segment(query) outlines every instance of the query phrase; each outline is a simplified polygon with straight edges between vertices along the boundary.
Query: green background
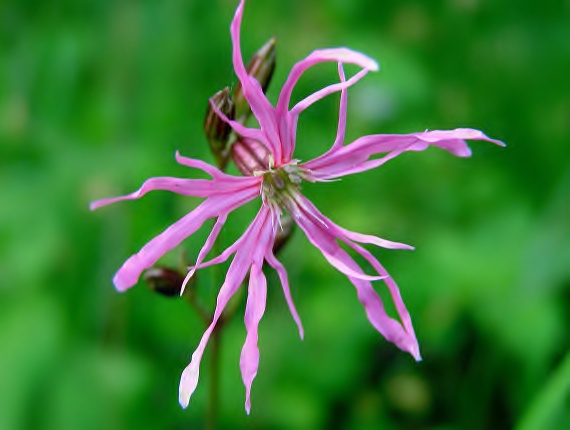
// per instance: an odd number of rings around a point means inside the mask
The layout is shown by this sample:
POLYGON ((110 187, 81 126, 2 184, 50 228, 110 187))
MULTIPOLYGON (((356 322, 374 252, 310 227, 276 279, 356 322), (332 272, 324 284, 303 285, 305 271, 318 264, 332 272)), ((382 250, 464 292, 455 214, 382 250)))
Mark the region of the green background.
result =
MULTIPOLYGON (((414 322, 424 361, 419 364, 384 340, 370 325, 351 285, 297 231, 280 256, 289 272, 293 293, 307 337, 300 342, 274 273, 269 273, 268 305, 260 330, 261 360, 249 418, 243 410, 244 392, 238 364, 245 333, 241 308, 222 334, 220 428, 331 429, 558 429, 570 422, 568 385, 570 377, 570 85, 570 1, 445 0, 422 1, 334 0, 247 1, 242 45, 246 58, 272 36, 277 36, 278 69, 268 93, 273 102, 292 65, 318 47, 348 46, 376 58, 382 66, 350 90, 348 139, 367 134, 473 127, 507 143, 507 149, 474 141, 472 159, 459 159, 438 149, 402 155, 381 168, 332 183, 307 185, 303 190, 327 216, 346 228, 412 244, 415 252, 372 249, 398 282, 414 322)), ((229 25, 237 0, 91 1, 0 1, 0 429, 202 429, 206 415, 209 383, 209 349, 205 354, 200 382, 187 411, 177 403, 178 380, 205 327, 185 301, 155 295, 143 283, 121 295, 114 290, 110 278, 127 257, 199 202, 164 192, 89 213, 90 200, 131 192, 150 176, 190 177, 196 173, 174 163, 174 151, 213 162, 201 127, 208 96, 235 81, 230 62, 229 25)), ((331 96, 301 117, 297 156, 305 160, 326 150, 334 139, 339 96, 331 96)), ((303 77, 295 93, 296 100, 337 79, 334 65, 319 66, 303 77)), ((243 230, 257 207, 255 203, 235 214, 221 240, 226 244, 243 230)), ((217 290, 216 271, 202 271, 196 287, 204 302, 212 304, 217 290)), ((203 229, 181 247, 194 259, 208 231, 203 229)), ((175 265, 181 254, 174 250, 163 261, 175 265)))

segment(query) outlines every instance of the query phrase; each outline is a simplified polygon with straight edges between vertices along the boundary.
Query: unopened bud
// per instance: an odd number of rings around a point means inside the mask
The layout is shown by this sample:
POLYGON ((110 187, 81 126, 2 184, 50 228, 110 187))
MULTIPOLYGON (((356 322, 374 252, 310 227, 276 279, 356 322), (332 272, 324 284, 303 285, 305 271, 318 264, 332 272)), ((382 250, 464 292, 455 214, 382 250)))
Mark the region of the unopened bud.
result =
POLYGON ((227 163, 229 155, 228 144, 230 139, 230 135, 232 130, 230 125, 223 121, 212 108, 211 103, 213 103, 224 115, 233 120, 235 116, 235 104, 233 103, 229 88, 227 87, 212 96, 209 101, 204 122, 204 130, 212 152, 215 157, 219 168, 223 170, 227 163))
MULTIPOLYGON (((276 61, 276 39, 272 38, 256 52, 250 60, 246 67, 248 74, 256 79, 261 84, 264 94, 268 87, 274 72, 276 61)), ((236 108, 236 117, 238 121, 243 123, 251 113, 250 107, 243 94, 241 83, 239 81, 234 90, 234 101, 236 108)))
MULTIPOLYGON (((150 289, 162 295, 170 297, 180 296, 181 287, 185 277, 176 270, 164 267, 153 267, 145 272, 143 278, 150 289)), ((185 287, 188 289, 188 285, 185 287)))
POLYGON ((231 156, 235 164, 242 174, 249 176, 253 176, 256 172, 267 171, 269 168, 269 163, 271 154, 267 148, 261 143, 252 139, 241 137, 231 145, 231 156))
POLYGON ((280 222, 280 226, 278 227, 276 236, 273 247, 273 253, 276 254, 280 251, 289 240, 295 228, 295 223, 292 217, 287 212, 281 216, 280 222))

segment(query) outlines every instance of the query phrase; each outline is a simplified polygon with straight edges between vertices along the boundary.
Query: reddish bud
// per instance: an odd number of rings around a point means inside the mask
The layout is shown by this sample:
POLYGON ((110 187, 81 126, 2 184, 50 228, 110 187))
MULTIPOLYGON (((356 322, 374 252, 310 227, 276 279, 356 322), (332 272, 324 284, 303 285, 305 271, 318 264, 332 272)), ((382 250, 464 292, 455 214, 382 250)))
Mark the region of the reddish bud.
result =
POLYGON ((234 119, 235 115, 235 104, 233 103, 229 88, 227 87, 212 96, 209 101, 204 122, 204 130, 212 152, 215 157, 219 168, 223 170, 227 163, 229 155, 228 145, 230 140, 232 128, 218 116, 211 106, 211 102, 224 114, 230 119, 234 119))
MULTIPOLYGON (((150 289, 162 295, 170 297, 180 296, 181 287, 185 277, 176 270, 164 267, 154 267, 147 270, 144 274, 143 278, 150 289)), ((185 286, 188 290, 189 285, 185 286)))
POLYGON ((240 137, 231 147, 231 155, 232 159, 241 173, 247 176, 253 176, 255 172, 263 171, 267 171, 269 167, 270 152, 264 145, 257 141, 250 139, 240 137))

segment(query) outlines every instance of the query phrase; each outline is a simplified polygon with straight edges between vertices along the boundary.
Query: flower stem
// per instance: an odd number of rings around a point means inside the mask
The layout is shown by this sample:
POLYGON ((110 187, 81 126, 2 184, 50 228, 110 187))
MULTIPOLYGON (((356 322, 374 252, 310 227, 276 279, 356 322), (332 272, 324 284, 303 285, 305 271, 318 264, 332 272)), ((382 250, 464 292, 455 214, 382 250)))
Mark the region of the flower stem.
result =
POLYGON ((221 320, 212 333, 211 341, 210 366, 210 382, 207 419, 206 428, 209 430, 215 430, 217 426, 217 419, 219 412, 218 408, 219 402, 220 369, 220 352, 221 334, 223 326, 223 320, 221 320))
MULTIPOLYGON (((221 335, 226 319, 222 313, 212 333, 210 340, 211 345, 210 362, 210 381, 207 416, 206 427, 209 430, 216 430, 219 412, 220 361, 220 355, 221 335)), ((215 285, 221 285, 223 282, 223 274, 217 265, 212 272, 213 281, 215 285)), ((215 255, 219 255, 221 251, 220 246, 220 241, 218 240, 213 243, 213 248, 215 255)), ((224 171, 224 166, 220 165, 221 170, 224 171)))

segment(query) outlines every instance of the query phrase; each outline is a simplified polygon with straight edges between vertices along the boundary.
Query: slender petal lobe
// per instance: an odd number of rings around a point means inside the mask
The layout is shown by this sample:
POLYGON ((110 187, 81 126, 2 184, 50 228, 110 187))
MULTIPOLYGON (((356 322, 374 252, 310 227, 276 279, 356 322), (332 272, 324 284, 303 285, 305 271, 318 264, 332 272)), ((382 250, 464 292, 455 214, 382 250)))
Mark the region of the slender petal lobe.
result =
POLYGON ((330 179, 364 171, 377 167, 392 158, 406 151, 423 151, 431 145, 437 146, 448 151, 457 156, 466 157, 471 156, 471 151, 464 140, 486 140, 501 146, 505 146, 502 142, 489 138, 481 132, 477 130, 463 128, 446 131, 429 131, 404 135, 373 135, 361 137, 350 144, 335 152, 329 153, 308 162, 303 165, 312 171, 315 176, 321 179, 330 179), (388 153, 385 157, 375 160, 367 161, 373 156, 382 153, 388 153))
POLYGON ((242 376, 246 389, 246 396, 245 409, 249 415, 251 406, 251 387, 253 380, 257 374, 259 362, 258 333, 258 326, 265 310, 267 289, 266 279, 261 269, 261 267, 254 263, 251 269, 248 295, 244 320, 247 331, 247 336, 243 346, 240 361, 240 365, 242 376))

